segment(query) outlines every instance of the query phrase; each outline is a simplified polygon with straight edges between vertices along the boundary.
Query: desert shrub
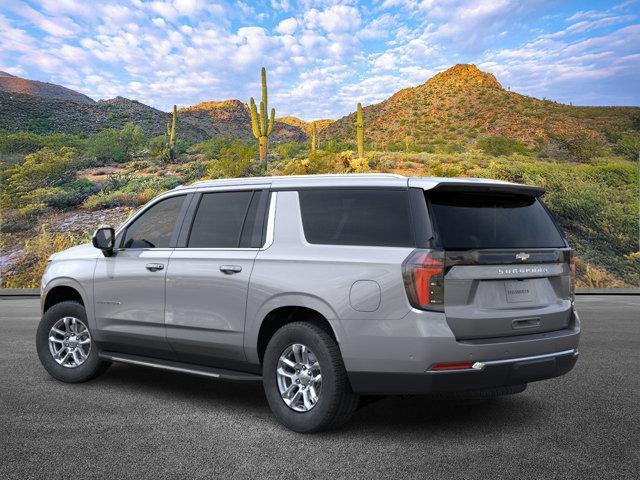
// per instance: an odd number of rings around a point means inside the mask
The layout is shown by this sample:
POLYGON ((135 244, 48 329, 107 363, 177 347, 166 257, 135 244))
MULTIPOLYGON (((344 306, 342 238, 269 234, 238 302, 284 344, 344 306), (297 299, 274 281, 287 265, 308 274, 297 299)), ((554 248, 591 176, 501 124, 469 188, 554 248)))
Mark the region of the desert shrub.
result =
POLYGON ((46 148, 26 156, 24 162, 5 169, 0 172, 0 204, 4 207, 19 207, 31 203, 31 194, 34 189, 59 186, 73 176, 75 172, 81 165, 75 158, 76 153, 75 149, 64 147, 56 151, 46 148))
POLYGON ((234 140, 230 144, 220 147, 217 153, 217 159, 208 162, 205 171, 205 176, 209 178, 232 178, 242 176, 256 156, 257 150, 254 144, 250 144, 238 140, 234 140))
POLYGON ((102 192, 111 192, 123 189, 133 181, 133 177, 129 174, 112 174, 107 177, 103 184, 102 192))
POLYGON ((307 151, 309 147, 306 143, 298 142, 284 142, 275 145, 274 149, 277 155, 282 159, 289 160, 297 157, 301 155, 307 151))
POLYGON ((612 275, 605 270, 589 264, 578 257, 576 260, 576 275, 577 279, 576 286, 580 288, 621 288, 628 287, 628 284, 612 275))
POLYGON ((140 149, 143 143, 144 139, 140 126, 128 122, 121 130, 111 129, 103 130, 89 137, 88 152, 99 161, 104 162, 114 161, 117 162, 124 162, 140 149))
POLYGON ((0 217, 0 232, 5 233, 9 233, 21 231, 31 228, 36 224, 37 217, 47 210, 47 206, 42 203, 31 203, 17 209, 5 210, 4 208, 0 217))
POLYGON ((194 181, 204 177, 206 168, 206 162, 200 160, 196 160, 178 166, 176 169, 176 173, 180 178, 182 182, 186 183, 194 181))
MULTIPOLYGON (((160 135, 151 138, 148 143, 149 155, 167 162, 171 160, 170 155, 170 151, 167 144, 167 139, 166 135, 160 135)), ((189 148, 189 143, 182 138, 178 138, 175 143, 175 147, 177 154, 183 154, 187 152, 189 148)))
MULTIPOLYGON (((282 170, 282 174, 287 175, 299 175, 312 174, 333 173, 343 164, 343 160, 339 160, 335 154, 323 150, 310 153, 308 158, 292 160, 284 164, 282 170)), ((351 154, 346 161, 347 167, 351 158, 351 154)))
POLYGON ((623 134, 617 141, 615 147, 616 152, 632 160, 638 160, 640 157, 640 134, 623 134))
POLYGON ((31 195, 33 200, 46 205, 51 208, 56 208, 63 209, 72 207, 80 204, 88 197, 99 191, 99 186, 92 182, 86 179, 75 179, 56 187, 50 187, 35 189, 31 195))
POLYGON ((446 163, 438 163, 432 167, 430 172, 433 176, 440 177, 458 177, 462 175, 464 170, 462 166, 446 163))
POLYGON ((223 149, 227 151, 235 145, 236 146, 242 145, 244 147, 254 148, 257 155, 257 147, 255 142, 242 141, 228 136, 215 136, 204 142, 195 145, 191 147, 191 152, 202 154, 209 159, 217 159, 223 149))
POLYGON ((45 134, 51 132, 53 129, 53 121, 47 116, 42 116, 44 117, 34 118, 29 121, 27 125, 27 129, 31 132, 39 134, 45 134))
POLYGON ((51 149, 57 150, 63 147, 72 147, 82 151, 86 146, 86 139, 76 135, 59 134, 41 135, 30 132, 22 131, 16 132, 0 132, 0 152, 5 154, 16 153, 24 154, 33 153, 43 148, 47 147, 51 149))
POLYGON ((603 149, 598 139, 584 132, 577 132, 572 135, 566 135, 557 139, 568 152, 572 159, 581 162, 587 162, 600 155, 603 153, 603 149))
POLYGON ((525 155, 529 153, 529 150, 521 143, 516 140, 504 137, 494 136, 489 137, 484 137, 478 140, 477 146, 486 153, 493 156, 506 156, 514 154, 521 154, 525 155))
POLYGON ((100 210, 110 208, 125 206, 136 207, 145 203, 155 196, 157 193, 144 190, 138 193, 118 191, 112 192, 102 192, 88 198, 83 202, 82 207, 88 210, 100 210))
POLYGON ((153 137, 149 140, 148 147, 150 155, 157 157, 163 156, 165 154, 167 141, 165 135, 160 135, 153 137))
POLYGON ((26 241, 25 246, 26 257, 21 261, 20 272, 9 277, 3 280, 3 287, 8 288, 35 288, 39 286, 40 279, 46 267, 48 258, 55 253, 69 248, 89 240, 87 235, 76 236, 59 233, 50 233, 44 225, 34 238, 26 241))

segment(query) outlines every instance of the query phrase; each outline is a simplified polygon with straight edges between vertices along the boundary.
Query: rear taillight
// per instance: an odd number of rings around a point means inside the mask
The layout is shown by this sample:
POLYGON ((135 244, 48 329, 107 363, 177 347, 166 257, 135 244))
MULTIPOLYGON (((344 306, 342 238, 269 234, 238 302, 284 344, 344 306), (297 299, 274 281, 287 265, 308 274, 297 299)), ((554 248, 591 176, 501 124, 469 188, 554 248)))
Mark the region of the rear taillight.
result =
POLYGON ((444 300, 444 252, 435 250, 415 250, 411 254, 403 263, 402 267, 404 282, 408 298, 413 307, 426 310, 435 310, 442 311, 444 300))
POLYGON ((569 264, 570 268, 570 294, 572 299, 576 298, 575 297, 576 270, 576 258, 574 250, 570 250, 570 260, 569 264))

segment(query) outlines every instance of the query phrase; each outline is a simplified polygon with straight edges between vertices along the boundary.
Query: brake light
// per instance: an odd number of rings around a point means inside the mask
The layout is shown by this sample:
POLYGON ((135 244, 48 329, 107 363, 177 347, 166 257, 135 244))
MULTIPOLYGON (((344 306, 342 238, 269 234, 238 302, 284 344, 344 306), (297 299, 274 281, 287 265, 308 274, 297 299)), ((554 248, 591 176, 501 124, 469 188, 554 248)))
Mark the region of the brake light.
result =
POLYGON ((575 297, 576 271, 576 258, 574 250, 570 250, 570 257, 570 292, 571 298, 574 299, 575 297))
POLYGON ((433 250, 414 250, 403 263, 402 268, 405 287, 409 301, 413 307, 426 310, 441 310, 444 302, 444 252, 433 250))

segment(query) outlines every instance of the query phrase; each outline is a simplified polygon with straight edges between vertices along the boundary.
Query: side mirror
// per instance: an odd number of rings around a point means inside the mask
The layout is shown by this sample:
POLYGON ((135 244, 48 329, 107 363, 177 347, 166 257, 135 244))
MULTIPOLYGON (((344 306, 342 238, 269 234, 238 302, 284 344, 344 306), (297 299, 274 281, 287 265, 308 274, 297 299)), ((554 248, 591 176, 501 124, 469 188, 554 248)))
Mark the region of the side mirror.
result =
POLYGON ((92 237, 92 243, 95 248, 102 250, 103 254, 107 257, 112 256, 114 248, 115 242, 115 233, 113 227, 108 226, 97 228, 92 237))

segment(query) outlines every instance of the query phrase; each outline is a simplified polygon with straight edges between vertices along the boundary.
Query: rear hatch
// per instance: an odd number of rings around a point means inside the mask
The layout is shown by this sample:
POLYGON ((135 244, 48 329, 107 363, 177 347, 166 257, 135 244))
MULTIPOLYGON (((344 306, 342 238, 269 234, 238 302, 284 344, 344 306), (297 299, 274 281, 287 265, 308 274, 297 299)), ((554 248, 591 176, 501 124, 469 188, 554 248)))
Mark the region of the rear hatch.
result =
POLYGON ((449 325, 457 339, 464 340, 510 336, 553 331, 568 327, 572 315, 571 252, 562 234, 539 198, 541 190, 523 188, 485 189, 484 187, 445 185, 425 192, 435 245, 444 252, 444 311, 449 325))

